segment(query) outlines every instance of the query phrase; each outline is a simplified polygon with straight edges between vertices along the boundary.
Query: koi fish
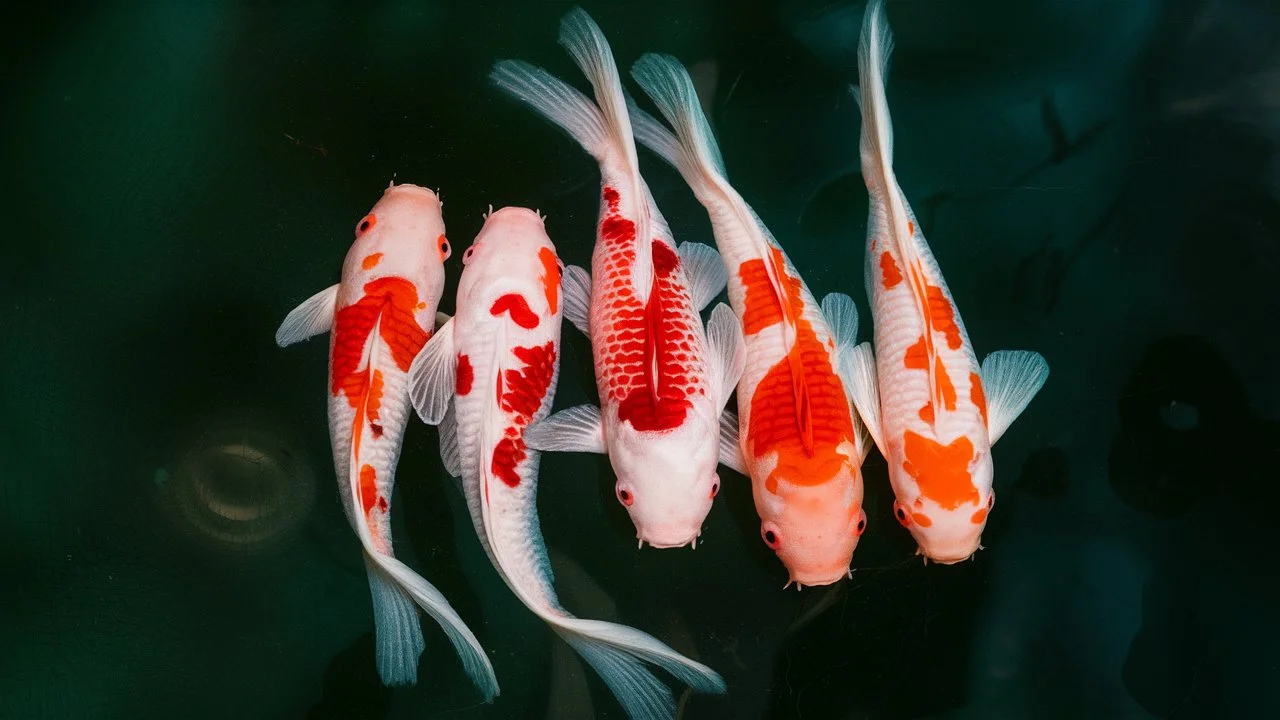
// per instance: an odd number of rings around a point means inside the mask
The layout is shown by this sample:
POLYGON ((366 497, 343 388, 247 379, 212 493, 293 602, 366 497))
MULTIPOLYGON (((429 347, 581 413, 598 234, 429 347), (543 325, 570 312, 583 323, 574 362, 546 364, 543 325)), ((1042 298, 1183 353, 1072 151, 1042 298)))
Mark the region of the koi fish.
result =
POLYGON ((739 418, 727 416, 722 426, 722 457, 726 464, 750 476, 763 540, 778 555, 797 587, 833 584, 850 573, 852 554, 866 526, 861 465, 869 446, 848 397, 846 383, 838 371, 837 352, 854 346, 858 320, 856 308, 849 296, 832 292, 819 305, 796 269, 762 221, 728 181, 720 153, 686 69, 669 55, 647 54, 632 66, 632 75, 675 129, 675 134, 638 108, 631 108, 636 138, 678 170, 709 213, 716 242, 728 275, 728 298, 744 332, 748 360, 737 389, 739 418))
POLYGON ((289 313, 275 335, 281 348, 330 331, 329 423, 336 471, 345 513, 362 546, 374 610, 378 672, 386 685, 414 684, 424 644, 415 602, 440 624, 462 660, 466 672, 490 701, 499 693, 491 663, 474 635, 439 591, 393 555, 390 515, 394 476, 409 412, 409 375, 412 364, 431 335, 445 280, 444 261, 451 255, 437 195, 419 186, 391 183, 375 206, 356 225, 354 242, 345 258, 341 281, 310 297, 289 313))
POLYGON ((670 690, 640 663, 653 662, 702 692, 725 692, 723 680, 712 669, 686 658, 646 633, 618 624, 577 618, 563 609, 553 586, 552 572, 537 514, 536 497, 540 452, 525 445, 526 429, 549 414, 558 380, 560 332, 564 303, 561 294, 562 266, 538 213, 522 208, 504 208, 489 214, 475 242, 465 251, 454 316, 444 323, 413 364, 411 398, 422 420, 439 426, 441 455, 448 473, 460 477, 477 535, 498 573, 521 601, 594 667, 631 717, 672 717, 675 708, 670 690))
POLYGON ((912 533, 924 558, 948 565, 971 557, 981 546, 979 541, 994 502, 991 448, 1047 380, 1049 369, 1043 357, 1031 351, 993 351, 980 366, 954 300, 894 174, 892 166, 893 135, 883 81, 893 43, 881 0, 871 0, 865 14, 859 49, 860 88, 852 89, 859 102, 862 119, 860 148, 863 177, 870 197, 865 282, 874 321, 874 353, 865 341, 845 358, 853 382, 853 400, 874 441, 886 459, 895 496, 895 517, 912 533))
POLYGON ((490 76, 494 83, 563 129, 598 161, 602 180, 602 199, 591 273, 572 265, 565 273, 565 316, 591 340, 600 406, 582 405, 559 412, 527 431, 526 441, 538 450, 606 453, 617 477, 615 492, 636 527, 639 544, 665 548, 695 545, 719 487, 719 421, 745 364, 739 324, 722 302, 712 311, 705 330, 699 313, 719 294, 727 282, 715 250, 703 244, 684 242, 678 248, 639 171, 625 98, 608 42, 587 12, 575 7, 562 19, 559 39, 591 83, 598 106, 573 88, 539 68, 514 60, 497 62, 490 76))

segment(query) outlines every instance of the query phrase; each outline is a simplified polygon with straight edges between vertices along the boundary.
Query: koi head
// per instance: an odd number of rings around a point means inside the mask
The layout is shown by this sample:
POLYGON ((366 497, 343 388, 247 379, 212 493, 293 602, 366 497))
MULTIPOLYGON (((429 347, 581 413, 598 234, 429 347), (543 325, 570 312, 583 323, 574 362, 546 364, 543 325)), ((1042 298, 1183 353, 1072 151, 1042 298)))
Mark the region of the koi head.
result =
POLYGON ((967 437, 963 436, 945 446, 908 431, 903 448, 904 461, 890 464, 897 498, 894 504, 894 518, 912 534, 918 545, 917 553, 938 564, 951 564, 971 558, 978 549, 987 518, 994 504, 992 485, 993 468, 989 450, 976 451, 967 437))
POLYGON ((849 575, 852 556, 867 523, 863 502, 863 484, 858 467, 851 462, 841 462, 835 476, 824 482, 814 484, 791 482, 772 474, 766 483, 753 483, 757 510, 761 518, 761 540, 775 552, 789 573, 788 585, 817 586, 832 584, 849 575), (772 484, 777 492, 769 491, 772 484))
POLYGON ((356 222, 354 242, 345 259, 343 271, 343 280, 359 280, 360 284, 383 277, 396 276, 414 281, 425 296, 438 296, 443 290, 445 278, 443 263, 452 252, 445 234, 441 202, 436 194, 422 187, 410 184, 392 185, 384 190, 383 195, 370 211, 356 222))
POLYGON ((720 488, 720 479, 717 473, 718 459, 715 427, 703 427, 691 413, 687 424, 668 434, 657 436, 637 432, 627 424, 620 423, 610 430, 621 435, 610 444, 610 460, 617 476, 614 495, 626 509, 637 531, 637 539, 656 548, 674 548, 695 543, 701 532, 703 523, 720 488), (711 440, 694 442, 698 433, 711 440))
POLYGON ((531 331, 541 325, 540 318, 553 318, 558 325, 562 310, 560 291, 563 266, 545 229, 543 218, 533 210, 517 207, 506 207, 489 213, 482 228, 474 241, 462 255, 464 270, 459 282, 458 307, 482 307, 493 316, 507 315, 518 327, 531 331))

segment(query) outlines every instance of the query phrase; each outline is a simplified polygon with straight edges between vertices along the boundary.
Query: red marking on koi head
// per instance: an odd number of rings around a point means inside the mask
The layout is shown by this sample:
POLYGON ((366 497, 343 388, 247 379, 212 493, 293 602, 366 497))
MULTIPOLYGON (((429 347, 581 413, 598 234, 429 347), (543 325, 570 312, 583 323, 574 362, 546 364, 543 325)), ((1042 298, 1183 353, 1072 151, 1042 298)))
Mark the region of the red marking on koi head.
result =
POLYGON ((355 233, 357 238, 372 229, 377 224, 377 218, 375 214, 371 213, 365 216, 357 223, 355 233))
POLYGON ((516 293, 509 293, 499 297, 492 305, 490 311, 492 315, 497 316, 507 313, 516 324, 525 329, 534 329, 539 323, 538 315, 533 313, 524 297, 516 293))
POLYGON ((442 233, 437 239, 436 243, 439 256, 441 262, 447 260, 451 255, 451 246, 447 239, 446 235, 442 233))
POLYGON ((373 253, 365 257, 362 261, 361 266, 363 270, 367 271, 372 269, 377 266, 383 257, 383 253, 379 252, 377 253, 373 253))
POLYGON ((967 502, 977 503, 981 498, 973 482, 969 466, 974 457, 974 446, 967 436, 960 436, 946 446, 908 429, 904 435, 903 451, 904 455, 903 467, 917 482, 922 496, 932 500, 944 509, 952 510, 967 502))

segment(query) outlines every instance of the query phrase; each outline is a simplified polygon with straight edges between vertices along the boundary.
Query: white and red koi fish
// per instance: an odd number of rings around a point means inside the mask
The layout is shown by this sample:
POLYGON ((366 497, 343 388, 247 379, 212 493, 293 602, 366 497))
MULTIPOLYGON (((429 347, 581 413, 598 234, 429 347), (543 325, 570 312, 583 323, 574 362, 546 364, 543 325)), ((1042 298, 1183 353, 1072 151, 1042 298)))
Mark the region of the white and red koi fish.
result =
POLYGON ((999 351, 988 355, 980 367, 953 298, 892 170, 892 130, 883 81, 893 43, 881 0, 872 0, 866 9, 859 50, 860 88, 855 91, 862 113, 861 150, 862 173, 870 196, 865 280, 874 323, 874 356, 868 343, 862 343, 846 359, 853 382, 855 405, 888 463, 897 520, 911 532, 926 560, 950 564, 970 557, 980 548, 980 538, 994 501, 991 447, 1046 382, 1049 367, 1041 355, 1027 351, 999 351))
POLYGON ((750 476, 763 539, 789 570, 789 585, 830 585, 849 574, 852 555, 866 525, 861 464, 869 447, 848 399, 846 384, 838 372, 837 351, 852 348, 857 332, 857 310, 849 296, 833 293, 818 304, 796 270, 758 216, 728 182, 716 142, 685 68, 669 55, 646 54, 632 67, 632 75, 675 129, 675 135, 638 108, 631 108, 636 138, 679 170, 709 214, 716 242, 728 274, 728 297, 744 331, 748 362, 737 389, 739 421, 728 420, 722 430, 725 461, 750 476))
POLYGON ((699 314, 724 287, 726 280, 716 252, 706 245, 685 242, 678 248, 639 171, 625 98, 607 40, 586 12, 576 7, 562 19, 560 40, 592 84, 598 106, 570 86, 541 69, 518 61, 497 62, 491 76, 496 84, 568 132, 598 161, 602 178, 602 203, 590 277, 582 268, 569 267, 565 280, 565 316, 591 339, 601 407, 586 404, 562 411, 530 430, 526 441, 541 450, 607 453, 617 478, 615 492, 636 526, 639 543, 665 548, 695 544, 718 489, 719 422, 744 365, 740 325, 726 306, 716 305, 704 330, 699 314))
POLYGON ((281 348, 332 330, 330 346, 329 421, 336 472, 347 517, 361 542, 374 606, 378 671, 387 685, 415 684, 418 662, 424 643, 414 601, 439 623, 454 646, 467 672, 489 701, 499 693, 492 666, 476 638, 439 591, 393 555, 390 516, 394 477, 409 411, 409 374, 412 364, 431 334, 445 279, 443 263, 450 253, 438 197, 430 191, 414 185, 392 183, 369 213, 357 223, 354 242, 345 258, 341 282, 314 295, 289 313, 275 336, 281 348))
POLYGON ((701 692, 725 692, 723 680, 712 669, 688 659, 651 636, 624 625, 577 618, 562 608, 552 583, 552 573, 537 514, 536 493, 540 452, 525 445, 525 430, 549 414, 557 383, 562 308, 560 262, 539 215, 524 208, 505 208, 490 214, 473 245, 464 254, 455 315, 441 327, 415 362, 411 398, 424 422, 440 425, 441 453, 447 472, 461 478, 475 529, 495 568, 515 594, 596 669, 631 717, 673 717, 674 703, 670 690, 640 663, 655 663, 701 692))

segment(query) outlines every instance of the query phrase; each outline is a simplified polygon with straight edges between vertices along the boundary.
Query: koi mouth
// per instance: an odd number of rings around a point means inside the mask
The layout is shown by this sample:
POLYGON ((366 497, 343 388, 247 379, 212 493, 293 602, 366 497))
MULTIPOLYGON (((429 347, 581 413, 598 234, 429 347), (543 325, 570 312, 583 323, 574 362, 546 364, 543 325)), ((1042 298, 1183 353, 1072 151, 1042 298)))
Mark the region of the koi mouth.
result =
POLYGON ((687 545, 691 546, 691 549, 696 549, 697 542, 701 534, 701 529, 691 537, 677 542, 656 542, 652 540, 648 540, 641 536, 638 536, 638 549, 642 549, 647 541, 651 547, 657 549, 670 549, 683 547, 687 545))
POLYGON ((795 584, 798 592, 805 587, 815 587, 832 585, 846 578, 852 578, 852 568, 847 568, 845 571, 829 579, 806 582, 802 582, 793 576, 789 577, 788 581, 783 587, 783 591, 795 584))

